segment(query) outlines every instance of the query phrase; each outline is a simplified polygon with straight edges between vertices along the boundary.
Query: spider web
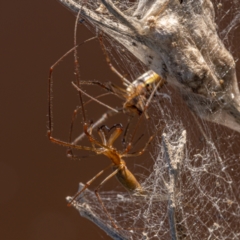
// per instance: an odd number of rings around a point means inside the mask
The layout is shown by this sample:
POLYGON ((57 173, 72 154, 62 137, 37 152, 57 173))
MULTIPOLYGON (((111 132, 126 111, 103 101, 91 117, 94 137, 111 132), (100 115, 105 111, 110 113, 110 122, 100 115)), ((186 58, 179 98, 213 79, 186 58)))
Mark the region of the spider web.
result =
MULTIPOLYGON (((126 193, 113 191, 100 193, 101 197, 111 216, 120 229, 116 230, 116 239, 240 239, 240 206, 239 187, 240 183, 239 150, 239 134, 219 125, 207 122, 197 117, 189 110, 176 91, 167 85, 157 93, 151 107, 151 126, 155 126, 150 132, 156 131, 157 127, 164 122, 165 126, 164 130, 165 140, 160 136, 156 138, 154 150, 151 154, 153 163, 149 175, 141 179, 141 184, 147 193, 145 197, 132 195, 126 193), (166 155, 169 151, 175 160, 177 151, 181 151, 173 187, 166 155), (177 234, 173 234, 169 212, 172 208, 175 212, 174 226, 177 234), (171 189, 173 189, 174 201, 169 205, 171 189), (182 135, 186 129, 186 144, 182 143, 182 135), (164 141, 169 142, 169 148, 164 147, 164 141)), ((215 11, 215 21, 218 26, 218 33, 224 44, 233 55, 237 62, 239 47, 233 45, 234 37, 240 22, 240 3, 236 0, 231 1, 213 0, 215 11)), ((119 71, 128 75, 131 82, 142 72, 147 71, 146 67, 137 60, 115 40, 107 35, 104 35, 104 43, 113 63, 119 71)), ((81 212, 88 206, 91 213, 105 225, 111 228, 111 222, 97 201, 94 193, 87 191, 74 205, 81 212)), ((113 1, 116 6, 128 15, 134 12, 137 6, 134 1, 113 1)), ((95 33, 99 33, 99 29, 106 27, 95 22, 85 21, 86 26, 95 33)), ((89 0, 86 4, 87 8, 94 11, 99 7, 99 2, 89 0)), ((116 18, 110 15, 109 20, 116 23, 116 18)))

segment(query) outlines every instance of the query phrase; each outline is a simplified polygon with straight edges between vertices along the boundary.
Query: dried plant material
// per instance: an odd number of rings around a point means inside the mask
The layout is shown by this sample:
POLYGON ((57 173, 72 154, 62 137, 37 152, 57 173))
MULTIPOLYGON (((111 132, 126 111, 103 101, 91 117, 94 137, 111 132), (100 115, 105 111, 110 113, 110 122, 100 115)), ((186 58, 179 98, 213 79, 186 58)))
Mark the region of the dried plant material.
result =
POLYGON ((102 31, 120 43, 126 48, 150 69, 159 74, 163 79, 167 79, 168 83, 177 88, 184 100, 192 111, 201 118, 223 125, 240 132, 240 98, 235 69, 235 62, 232 56, 227 50, 218 35, 213 5, 210 0, 183 1, 181 4, 178 0, 150 0, 152 1, 139 0, 135 4, 127 1, 112 1, 108 0, 96 1, 86 1, 58 0, 73 11, 78 12, 80 8, 82 17, 96 28, 102 31), (99 9, 99 3, 107 9, 110 14, 101 14, 94 10, 99 9))

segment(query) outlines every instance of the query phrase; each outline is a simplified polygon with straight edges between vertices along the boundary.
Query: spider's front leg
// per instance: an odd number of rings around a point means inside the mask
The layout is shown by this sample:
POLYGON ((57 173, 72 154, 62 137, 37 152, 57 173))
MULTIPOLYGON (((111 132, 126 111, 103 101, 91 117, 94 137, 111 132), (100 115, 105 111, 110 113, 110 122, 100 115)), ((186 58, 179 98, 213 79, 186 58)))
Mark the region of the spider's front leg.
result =
POLYGON ((92 183, 94 181, 100 176, 108 169, 113 166, 112 165, 112 164, 110 165, 104 169, 102 170, 98 173, 91 179, 87 182, 83 188, 78 192, 77 192, 68 204, 68 206, 72 206, 73 203, 79 195, 81 195, 92 183))

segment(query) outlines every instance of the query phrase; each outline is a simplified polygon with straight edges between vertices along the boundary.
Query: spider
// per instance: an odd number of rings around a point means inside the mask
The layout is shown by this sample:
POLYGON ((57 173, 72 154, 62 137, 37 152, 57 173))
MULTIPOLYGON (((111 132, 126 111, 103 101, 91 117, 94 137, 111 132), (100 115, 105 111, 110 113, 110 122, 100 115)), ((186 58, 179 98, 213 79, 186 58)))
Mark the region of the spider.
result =
MULTIPOLYGON (((154 87, 157 83, 159 89, 167 82, 152 70, 147 71, 132 82, 127 79, 113 66, 111 62, 107 52, 103 44, 102 35, 97 38, 99 38, 100 45, 105 56, 107 63, 109 67, 122 81, 122 83, 125 88, 118 86, 114 85, 112 82, 104 83, 95 80, 93 81, 81 81, 80 85, 81 84, 92 85, 98 85, 106 90, 111 93, 124 100, 122 110, 128 113, 133 116, 134 115, 141 115, 144 109, 145 104, 150 95, 153 91, 154 87)), ((147 114, 145 113, 146 118, 149 118, 147 114)), ((78 91, 82 91, 80 90, 76 87, 78 91)), ((157 90, 156 88, 154 92, 157 90)))
MULTIPOLYGON (((52 105, 52 95, 53 75, 53 71, 55 67, 65 56, 74 51, 74 55, 76 76, 76 82, 75 86, 80 90, 81 82, 79 73, 76 46, 76 28, 80 14, 80 10, 76 18, 75 29, 75 46, 61 57, 57 62, 50 67, 48 82, 48 118, 48 137, 51 142, 64 146, 70 149, 84 150, 93 152, 97 155, 103 154, 110 159, 111 163, 110 165, 99 172, 85 184, 84 188, 75 195, 67 206, 71 206, 74 200, 86 189, 90 186, 93 181, 94 181, 108 169, 112 168, 113 172, 102 181, 95 190, 95 193, 98 200, 106 214, 111 221, 113 227, 118 228, 118 227, 114 222, 103 203, 99 194, 99 190, 105 182, 106 182, 114 176, 118 179, 122 186, 130 192, 135 192, 139 194, 145 193, 140 184, 132 172, 127 168, 126 163, 122 158, 135 157, 143 154, 153 139, 162 128, 159 128, 149 139, 143 148, 136 152, 130 153, 132 146, 132 142, 137 130, 143 115, 139 117, 138 121, 134 130, 130 141, 124 150, 120 151, 113 146, 114 143, 119 137, 123 131, 123 128, 121 124, 116 124, 110 128, 104 125, 101 126, 97 131, 101 141, 97 140, 92 133, 93 125, 88 123, 85 112, 85 108, 82 96, 82 92, 78 90, 83 122, 83 131, 91 144, 91 146, 84 146, 58 139, 53 136, 53 128, 52 105)), ((143 107, 142 112, 145 113, 153 97, 154 93, 161 83, 159 81, 143 107)))

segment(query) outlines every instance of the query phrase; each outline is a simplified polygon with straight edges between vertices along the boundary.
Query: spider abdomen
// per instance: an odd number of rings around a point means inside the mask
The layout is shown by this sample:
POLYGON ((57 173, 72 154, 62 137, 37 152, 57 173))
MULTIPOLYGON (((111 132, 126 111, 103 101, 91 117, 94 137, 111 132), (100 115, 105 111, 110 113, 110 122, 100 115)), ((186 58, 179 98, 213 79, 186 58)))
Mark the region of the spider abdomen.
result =
POLYGON ((123 167, 113 167, 114 170, 118 168, 119 168, 119 170, 116 175, 116 177, 118 180, 123 186, 125 188, 129 191, 132 192, 136 191, 141 192, 142 192, 142 188, 140 184, 132 173, 128 170, 126 166, 121 166, 123 167))

